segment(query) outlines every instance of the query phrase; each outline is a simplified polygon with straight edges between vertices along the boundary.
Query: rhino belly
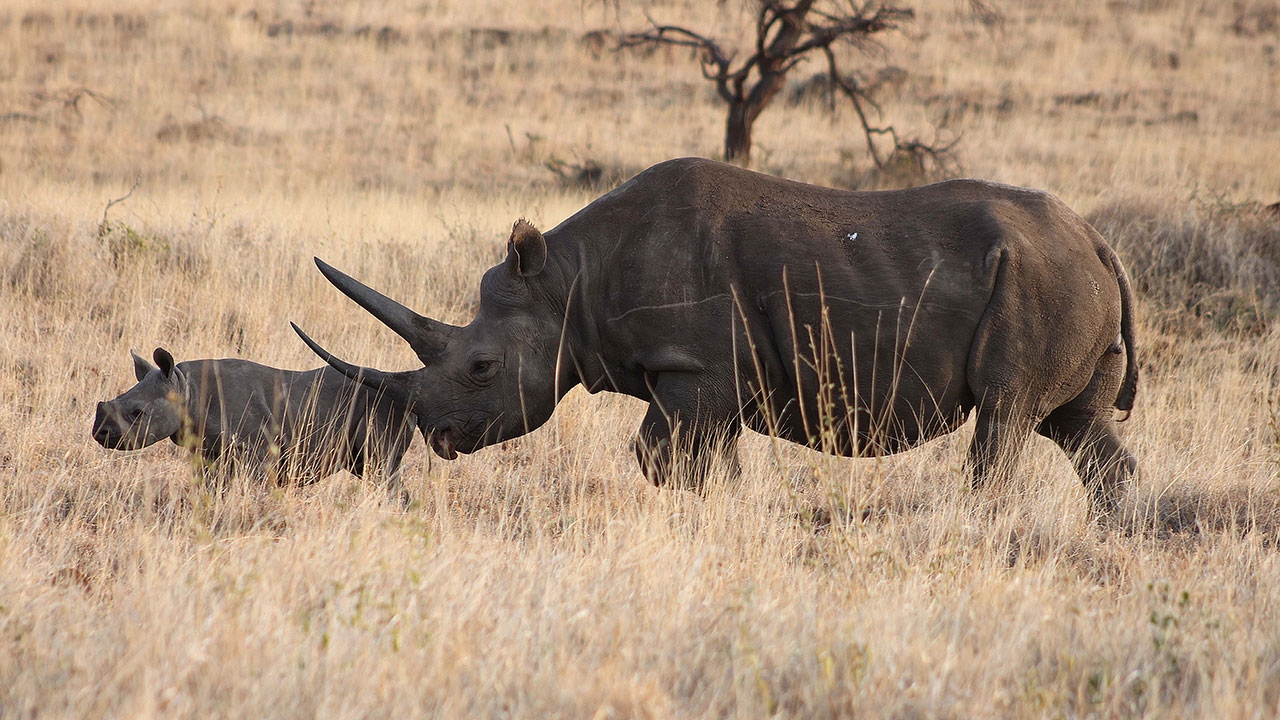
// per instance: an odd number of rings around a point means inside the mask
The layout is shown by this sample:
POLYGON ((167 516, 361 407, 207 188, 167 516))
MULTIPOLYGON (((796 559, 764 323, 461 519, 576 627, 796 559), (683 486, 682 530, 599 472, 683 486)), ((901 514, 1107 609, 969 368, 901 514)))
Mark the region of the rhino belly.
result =
POLYGON ((813 388, 804 393, 791 393, 792 388, 774 392, 770 403, 753 403, 746 414, 748 427, 758 432, 771 435, 821 451, 849 457, 873 457, 903 452, 961 427, 974 406, 972 394, 958 384, 937 394, 903 392, 892 398, 882 395, 870 402, 865 395, 848 403, 835 399, 829 391, 823 397, 813 388))
POLYGON ((767 309, 773 343, 784 371, 774 375, 787 379, 771 389, 775 411, 770 422, 780 437, 817 449, 847 456, 876 456, 903 451, 957 429, 975 404, 966 376, 968 356, 982 309, 977 303, 937 301, 921 308, 898 301, 876 302, 873 297, 861 302, 828 302, 827 313, 819 306, 808 307, 793 296, 790 308, 780 302, 767 309))

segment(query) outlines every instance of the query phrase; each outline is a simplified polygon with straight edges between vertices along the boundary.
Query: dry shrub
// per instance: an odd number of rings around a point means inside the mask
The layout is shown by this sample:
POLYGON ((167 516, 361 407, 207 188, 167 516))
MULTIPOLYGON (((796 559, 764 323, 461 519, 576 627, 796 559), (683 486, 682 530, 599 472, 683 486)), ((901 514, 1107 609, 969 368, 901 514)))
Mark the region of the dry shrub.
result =
POLYGON ((1120 253, 1137 290, 1148 299, 1155 301, 1167 315, 1202 318, 1220 329, 1259 334, 1273 321, 1280 303, 1280 220, 1259 203, 1232 203, 1219 199, 1194 199, 1174 205, 1151 198, 1115 200, 1090 214, 1087 218, 1120 253))
POLYGON ((98 227, 98 239, 108 253, 113 267, 123 275, 140 272, 153 272, 179 275, 190 282, 203 278, 209 268, 209 259, 200 246, 199 238, 190 232, 174 233, 149 229, 137 229, 123 222, 106 222, 98 227))
POLYGON ((103 254, 88 236, 75 230, 66 220, 38 219, 24 213, 9 212, 0 206, 0 274, 8 291, 32 302, 45 303, 76 298, 95 297, 110 290, 113 276, 105 266, 103 254))
POLYGON ((7 290, 27 300, 44 303, 59 301, 97 305, 109 302, 118 281, 141 275, 160 275, 175 277, 188 284, 202 279, 210 268, 210 261, 197 231, 171 231, 144 227, 140 229, 119 221, 102 222, 94 233, 86 224, 75 225, 64 216, 9 213, 0 205, 0 275, 7 290))

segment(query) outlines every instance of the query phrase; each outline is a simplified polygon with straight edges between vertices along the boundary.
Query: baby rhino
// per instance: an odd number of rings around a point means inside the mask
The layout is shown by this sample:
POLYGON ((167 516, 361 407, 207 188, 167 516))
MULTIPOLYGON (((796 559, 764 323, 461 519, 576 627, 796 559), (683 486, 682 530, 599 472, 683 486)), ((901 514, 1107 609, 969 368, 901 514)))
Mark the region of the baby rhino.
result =
POLYGON ((417 419, 377 391, 327 367, 308 371, 285 371, 240 359, 194 360, 176 364, 170 352, 158 347, 154 352, 155 366, 132 352, 137 384, 114 400, 98 403, 92 437, 106 449, 131 450, 143 448, 166 438, 202 453, 204 458, 240 466, 252 472, 306 485, 343 468, 359 476, 368 468, 391 480, 392 489, 399 489, 397 472, 417 419))

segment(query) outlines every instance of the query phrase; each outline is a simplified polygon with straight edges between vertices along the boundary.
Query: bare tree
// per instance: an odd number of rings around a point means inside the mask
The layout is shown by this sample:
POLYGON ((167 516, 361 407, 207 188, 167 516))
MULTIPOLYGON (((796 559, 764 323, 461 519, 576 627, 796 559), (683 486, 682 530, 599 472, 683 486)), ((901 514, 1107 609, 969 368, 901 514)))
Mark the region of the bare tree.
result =
POLYGON ((878 117, 880 108, 855 76, 842 72, 834 46, 841 43, 860 47, 914 17, 914 10, 888 2, 858 2, 854 0, 760 0, 756 18, 754 51, 735 66, 735 54, 726 52, 718 41, 684 27, 661 24, 650 18, 651 29, 622 36, 620 48, 663 45, 690 47, 698 51, 703 77, 715 83, 718 94, 728 105, 725 135, 725 156, 728 161, 746 164, 750 159, 753 123, 786 84, 787 74, 809 54, 820 54, 827 63, 827 75, 833 89, 849 100, 859 121, 870 154, 877 167, 882 169, 902 153, 923 166, 927 159, 940 164, 951 146, 939 147, 915 139, 903 140, 892 126, 873 125, 868 110, 874 110, 878 117), (877 147, 876 137, 890 137, 893 147, 887 153, 877 147))

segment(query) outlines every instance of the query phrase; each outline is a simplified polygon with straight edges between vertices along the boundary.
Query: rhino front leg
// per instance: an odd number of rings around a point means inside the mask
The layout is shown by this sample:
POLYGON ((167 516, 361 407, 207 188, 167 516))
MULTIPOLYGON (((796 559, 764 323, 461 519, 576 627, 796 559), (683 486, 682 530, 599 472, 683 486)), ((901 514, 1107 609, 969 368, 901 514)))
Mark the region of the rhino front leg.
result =
POLYGON ((408 430, 384 430, 362 420, 354 430, 349 431, 343 440, 346 459, 345 468, 357 477, 371 478, 385 485, 388 500, 407 508, 412 500, 404 481, 401 472, 402 459, 412 439, 408 430))
POLYGON ((386 483, 388 498, 398 503, 402 508, 407 508, 411 502, 411 497, 407 488, 404 483, 401 471, 401 461, 408 444, 408 439, 406 435, 403 443, 398 439, 384 456, 378 468, 386 483))
POLYGON ((740 471, 736 451, 737 441, 741 428, 735 401, 718 396, 715 379, 681 373, 659 374, 651 389, 653 399, 641 425, 635 444, 637 459, 646 477, 656 485, 664 485, 673 479, 686 480, 692 489, 704 490, 706 477, 716 459, 723 461, 730 474, 736 476, 740 471))

